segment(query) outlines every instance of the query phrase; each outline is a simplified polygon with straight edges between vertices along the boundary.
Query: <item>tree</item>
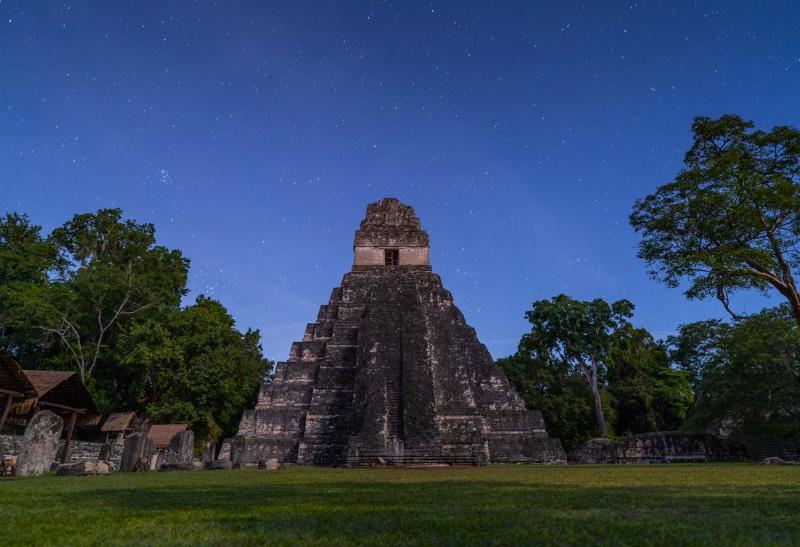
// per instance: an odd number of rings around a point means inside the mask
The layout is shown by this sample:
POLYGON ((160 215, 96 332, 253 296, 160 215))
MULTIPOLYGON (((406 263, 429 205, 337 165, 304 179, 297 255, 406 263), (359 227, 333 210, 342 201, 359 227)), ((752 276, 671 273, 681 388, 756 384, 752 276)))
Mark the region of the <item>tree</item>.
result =
POLYGON ((37 359, 33 356, 42 352, 41 333, 30 324, 25 314, 16 312, 26 307, 23 296, 33 287, 47 284, 49 274, 59 265, 58 248, 41 235, 41 227, 31 223, 27 215, 15 213, 9 213, 0 219, 0 346, 19 358, 29 362, 37 359))
POLYGON ((630 217, 631 225, 642 234, 638 255, 648 263, 651 275, 671 287, 677 287, 684 277, 691 282, 685 294, 690 298, 716 297, 733 317, 737 317, 730 307, 729 296, 736 291, 747 289, 777 290, 788 303, 796 325, 800 325, 800 296, 795 279, 800 263, 800 130, 782 125, 767 132, 754 129, 754 124, 731 114, 716 119, 697 117, 693 124, 694 141, 684 160, 684 167, 673 181, 658 188, 655 193, 637 201, 630 217))
POLYGON ((611 397, 616 417, 614 425, 615 432, 620 435, 653 431, 675 430, 680 427, 694 398, 689 379, 690 375, 688 371, 672 369, 665 345, 653 339, 652 335, 644 329, 627 325, 614 333, 606 375, 607 389, 611 397))
POLYGON ((723 358, 721 354, 724 349, 720 341, 729 334, 731 325, 720 320, 713 319, 680 325, 678 335, 669 336, 666 342, 669 349, 670 359, 677 367, 688 374, 692 386, 695 391, 699 389, 701 383, 713 370, 723 358))
MULTIPOLYGON (((572 450, 596 435, 597 425, 594 415, 594 406, 592 394, 586 388, 586 383, 581 373, 576 373, 568 363, 557 359, 553 360, 539 354, 533 355, 519 352, 511 356, 499 359, 497 363, 504 371, 509 381, 513 385, 525 402, 528 408, 540 410, 544 415, 549 433, 553 436, 559 438, 566 450, 572 450)), ((613 422, 613 412, 607 397, 603 397, 604 413, 609 422, 613 422)))
POLYGON ((259 386, 273 365, 261 356, 260 335, 258 331, 239 332, 235 330, 233 319, 219 302, 200 296, 194 305, 170 313, 167 321, 149 320, 135 324, 119 343, 125 348, 121 364, 127 371, 126 398, 135 402, 135 408, 160 421, 189 423, 198 438, 217 437, 224 431, 235 431, 237 425, 234 421, 239 415, 241 408, 252 403, 259 386))
POLYGON ((199 438, 235 430, 240 409, 253 403, 252 399, 272 364, 263 359, 259 331, 238 332, 229 314, 220 303, 201 296, 193 306, 180 309, 181 299, 185 294, 189 262, 180 252, 157 245, 154 226, 124 219, 121 210, 104 208, 96 213, 77 215, 46 237, 25 215, 9 214, 0 219, 0 346, 12 352, 28 368, 76 369, 102 409, 141 411, 156 420, 183 421, 192 424, 199 438))
POLYGON ((180 252, 156 245, 155 230, 152 224, 140 224, 130 220, 122 220, 122 211, 118 209, 103 209, 94 214, 79 214, 49 235, 49 241, 57 247, 61 260, 57 277, 34 288, 25 297, 29 314, 37 323, 37 327, 60 342, 84 383, 95 370, 111 339, 116 336, 123 322, 148 310, 176 308, 184 294, 189 262, 180 252))
POLYGON ((628 319, 632 316, 633 306, 630 302, 623 300, 610 304, 601 299, 590 301, 579 301, 562 294, 552 299, 535 302, 532 309, 525 314, 532 327, 531 332, 523 336, 519 348, 520 353, 538 359, 559 361, 581 373, 593 396, 595 417, 601 437, 609 431, 603 409, 601 390, 615 333, 629 325, 628 319))
POLYGON ((580 302, 562 295, 549 301, 536 302, 528 317, 532 324, 531 332, 523 336, 516 354, 498 361, 511 383, 518 391, 528 407, 542 410, 552 434, 560 438, 568 449, 574 448, 596 435, 601 423, 605 423, 608 432, 623 435, 678 428, 686 416, 693 397, 688 371, 672 369, 665 344, 656 340, 644 329, 634 327, 628 320, 634 306, 625 300, 611 305, 599 299, 589 302, 580 302), (602 422, 597 419, 598 398, 601 409, 602 422))
POLYGON ((771 439, 797 438, 800 433, 800 393, 794 380, 800 373, 800 343, 795 333, 795 323, 789 305, 768 309, 728 324, 709 321, 680 326, 678 335, 670 339, 672 358, 677 365, 689 369, 696 377, 696 401, 685 426, 691 429, 703 430, 724 424, 751 449, 771 439))
POLYGON ((47 280, 48 272, 52 270, 57 263, 57 249, 41 235, 41 227, 30 223, 28 215, 16 213, 9 213, 0 218, 0 287, 4 288, 15 282, 36 282, 41 283, 47 280))

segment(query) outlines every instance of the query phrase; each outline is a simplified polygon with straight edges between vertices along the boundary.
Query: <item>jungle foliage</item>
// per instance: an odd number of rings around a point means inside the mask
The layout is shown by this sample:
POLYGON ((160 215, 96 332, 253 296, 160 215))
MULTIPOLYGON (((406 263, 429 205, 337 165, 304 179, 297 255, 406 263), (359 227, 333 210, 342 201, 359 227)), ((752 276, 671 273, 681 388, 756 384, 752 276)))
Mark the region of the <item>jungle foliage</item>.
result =
POLYGON ((711 320, 681 325, 677 335, 669 338, 672 359, 676 365, 690 374, 697 393, 697 400, 685 425, 688 430, 721 430, 741 440, 751 452, 760 454, 766 450, 780 451, 782 443, 787 439, 800 439, 800 343, 795 330, 795 321, 787 304, 727 323, 711 320))
POLYGON ((529 407, 543 411, 551 435, 559 437, 566 448, 571 449, 596 436, 612 435, 616 436, 679 428, 693 399, 689 373, 671 367, 666 347, 643 329, 634 327, 630 322, 634 307, 630 302, 622 301, 610 304, 602 300, 579 301, 562 294, 552 299, 535 302, 526 316, 531 324, 531 331, 523 336, 516 354, 497 361, 529 407))
POLYGON ((154 225, 125 219, 120 209, 102 209, 94 213, 78 214, 46 236, 25 214, 11 213, 0 219, 0 347, 10 352, 26 368, 75 370, 105 410, 135 410, 159 421, 188 422, 199 438, 235 430, 235 413, 254 397, 258 385, 272 365, 261 356, 259 331, 238 332, 223 304, 202 296, 191 306, 181 308, 182 298, 186 296, 189 261, 181 252, 157 244, 154 225))

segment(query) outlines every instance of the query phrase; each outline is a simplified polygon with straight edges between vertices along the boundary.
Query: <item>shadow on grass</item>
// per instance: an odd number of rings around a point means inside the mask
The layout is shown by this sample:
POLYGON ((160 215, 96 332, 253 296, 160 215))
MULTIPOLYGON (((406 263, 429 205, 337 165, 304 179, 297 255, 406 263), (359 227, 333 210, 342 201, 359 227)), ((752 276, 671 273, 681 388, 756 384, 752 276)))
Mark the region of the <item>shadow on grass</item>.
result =
MULTIPOLYGON (((369 481, 363 479, 293 483, 280 480, 265 480, 261 474, 241 475, 237 484, 222 484, 214 477, 213 484, 180 484, 170 487, 132 483, 130 488, 83 488, 79 491, 57 491, 48 496, 48 502, 58 507, 84 508, 71 514, 75 524, 85 521, 84 531, 97 524, 97 511, 114 514, 117 538, 126 541, 273 543, 369 544, 449 544, 612 543, 617 544, 714 543, 733 544, 794 543, 800 541, 800 487, 726 487, 704 490, 682 487, 609 487, 522 483, 509 481, 463 480, 399 482, 372 477, 369 481)), ((90 534, 71 539, 101 540, 90 534)))

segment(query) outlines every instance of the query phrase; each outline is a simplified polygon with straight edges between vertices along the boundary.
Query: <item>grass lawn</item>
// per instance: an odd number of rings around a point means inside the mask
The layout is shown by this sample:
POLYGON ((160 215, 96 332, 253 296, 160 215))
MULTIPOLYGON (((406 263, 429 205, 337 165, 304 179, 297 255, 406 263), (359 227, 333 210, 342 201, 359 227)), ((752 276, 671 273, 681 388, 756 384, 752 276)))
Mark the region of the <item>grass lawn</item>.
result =
POLYGON ((800 466, 716 465, 669 465, 632 466, 494 466, 479 468, 395 469, 333 469, 290 467, 271 472, 254 470, 170 473, 123 474, 101 477, 53 477, 0 479, 0 545, 37 544, 284 544, 503 545, 520 544, 714 544, 719 545, 800 544, 800 466))

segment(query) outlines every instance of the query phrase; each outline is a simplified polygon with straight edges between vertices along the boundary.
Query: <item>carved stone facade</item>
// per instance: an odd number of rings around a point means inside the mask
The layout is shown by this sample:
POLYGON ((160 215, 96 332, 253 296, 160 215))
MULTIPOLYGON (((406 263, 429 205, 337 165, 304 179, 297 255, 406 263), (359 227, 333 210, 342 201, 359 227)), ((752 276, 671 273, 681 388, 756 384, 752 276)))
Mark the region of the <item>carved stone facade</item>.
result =
POLYGON ((397 266, 429 266, 429 240, 427 232, 423 231, 413 209, 394 199, 385 199, 367 206, 367 215, 356 234, 354 245, 354 266, 386 266, 386 252, 397 251, 397 266))
POLYGON ((428 236, 411 208, 390 197, 370 205, 354 241, 355 265, 319 312, 316 322, 308 324, 302 341, 293 343, 288 361, 277 364, 272 382, 262 387, 256 409, 243 413, 239 433, 241 464, 276 458, 282 462, 321 465, 360 465, 374 463, 459 463, 482 464, 490 462, 561 463, 567 461, 559 440, 549 438, 540 412, 528 410, 454 303, 428 262, 428 236))

